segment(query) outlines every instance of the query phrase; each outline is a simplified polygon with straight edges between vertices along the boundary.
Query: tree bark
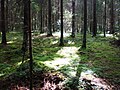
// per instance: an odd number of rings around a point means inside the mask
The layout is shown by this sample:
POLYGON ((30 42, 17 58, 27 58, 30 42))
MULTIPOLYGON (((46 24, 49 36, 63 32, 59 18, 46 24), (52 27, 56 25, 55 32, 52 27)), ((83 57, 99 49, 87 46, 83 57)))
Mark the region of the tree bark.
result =
POLYGON ((105 0, 105 4, 104 13, 104 37, 106 37, 106 0, 105 0))
POLYGON ((61 31, 60 44, 58 45, 63 46, 64 45, 63 38, 63 0, 61 0, 61 5, 60 3, 61 7, 61 31))
POLYGON ((72 35, 71 35, 74 39, 75 35, 75 0, 72 0, 72 35))
POLYGON ((96 0, 93 0, 93 37, 95 37, 97 33, 97 26, 96 13, 96 0))
POLYGON ((31 4, 30 0, 24 0, 24 17, 26 25, 25 27, 27 32, 28 30, 29 36, 28 34, 29 38, 29 57, 30 61, 29 59, 30 70, 29 68, 30 72, 30 90, 34 90, 32 89, 33 87, 33 82, 32 84, 33 80, 32 82, 33 74, 32 76, 33 66, 32 51, 32 41, 31 28, 31 13, 30 2, 31 4))
POLYGON ((6 38, 6 36, 5 23, 5 10, 4 6, 5 4, 5 0, 1 0, 1 26, 2 38, 2 42, 0 42, 4 45, 8 44, 7 43, 6 38))
POLYGON ((84 0, 84 27, 83 40, 82 48, 86 48, 86 37, 87 25, 87 0, 84 0))
POLYGON ((51 5, 51 0, 48 0, 48 29, 47 36, 52 36, 52 32, 51 25, 52 27, 51 22, 51 8, 52 10, 51 5))
POLYGON ((111 0, 111 4, 110 15, 111 15, 110 22, 110 34, 114 34, 115 30, 114 29, 114 4, 113 0, 111 0))

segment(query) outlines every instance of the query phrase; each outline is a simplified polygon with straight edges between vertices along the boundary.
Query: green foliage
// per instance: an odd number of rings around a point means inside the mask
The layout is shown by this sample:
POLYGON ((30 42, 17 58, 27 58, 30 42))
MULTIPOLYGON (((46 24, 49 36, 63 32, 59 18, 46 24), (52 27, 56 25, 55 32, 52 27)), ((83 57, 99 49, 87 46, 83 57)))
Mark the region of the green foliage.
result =
POLYGON ((34 60, 41 61, 50 61, 54 59, 56 57, 62 57, 60 55, 56 54, 58 50, 59 50, 62 48, 57 46, 59 45, 55 45, 51 43, 55 41, 59 39, 55 39, 54 37, 49 38, 48 36, 48 38, 46 37, 42 38, 44 37, 38 37, 40 38, 35 38, 33 42, 33 56, 34 60))
MULTIPOLYGON (((39 62, 33 62, 33 72, 46 72, 50 70, 52 69, 50 68, 49 68, 43 64, 39 62)), ((25 72, 29 73, 29 67, 30 69, 29 65, 29 61, 28 61, 24 63, 19 66, 16 70, 18 72, 25 72)))
POLYGON ((73 77, 71 78, 70 78, 65 81, 66 85, 66 87, 70 88, 72 90, 78 90, 79 80, 79 78, 77 77, 73 77))
POLYGON ((120 68, 120 62, 119 64, 120 57, 119 59, 120 55, 120 49, 119 47, 115 47, 113 46, 109 43, 112 39, 100 37, 95 37, 97 38, 90 38, 89 37, 87 46, 86 50, 80 50, 81 63, 84 64, 88 64, 87 68, 88 67, 90 68, 101 77, 105 78, 114 83, 119 84, 120 82, 120 72, 119 74, 120 70, 117 68, 120 68))
MULTIPOLYGON (((120 49, 119 47, 115 47, 108 42, 114 40, 110 38, 106 38, 98 36, 94 38, 93 38, 89 35, 87 35, 87 48, 85 49, 80 49, 78 53, 76 53, 80 56, 81 60, 79 63, 79 60, 73 60, 75 59, 71 57, 71 60, 74 62, 71 62, 71 65, 66 65, 60 68, 59 71, 64 73, 64 74, 68 76, 72 74, 69 73, 76 70, 78 70, 75 72, 80 73, 85 70, 91 69, 101 77, 106 78, 112 82, 117 84, 120 83, 120 70, 117 68, 120 68, 119 58, 120 54, 120 49), (77 65, 76 64, 77 63, 78 64, 80 65, 77 65), (77 66, 71 66, 74 65, 75 65, 77 66)), ((22 65, 21 63, 22 57, 21 47, 22 43, 22 34, 17 32, 9 32, 7 36, 9 44, 5 47, 4 48, 1 44, 0 47, 0 76, 5 76, 14 75, 17 77, 26 77, 27 79, 29 72, 29 63, 27 59, 25 61, 22 65)), ((57 52, 63 47, 59 47, 59 39, 54 37, 39 36, 39 35, 35 33, 35 37, 33 33, 33 58, 34 62, 33 67, 33 74, 37 72, 44 72, 52 70, 52 69, 48 67, 43 64, 42 63, 46 61, 51 61, 55 59, 53 58, 59 57, 57 58, 63 57, 57 54, 57 52), (53 44, 54 40, 57 43, 53 44)), ((82 37, 79 33, 75 38, 68 37, 64 39, 65 41, 65 45, 67 46, 71 46, 80 47, 82 42, 82 37), (69 41, 73 42, 75 43, 69 43, 69 41)), ((67 83, 67 87, 73 87, 74 82, 75 81, 71 78, 70 82, 67 83)))
POLYGON ((15 71, 15 67, 10 66, 12 65, 6 64, 2 64, 1 62, 0 67, 0 77, 1 77, 5 76, 15 71))
MULTIPOLYGON (((21 49, 22 45, 22 34, 19 32, 10 32, 8 33, 7 34, 7 39, 8 43, 6 47, 2 47, 4 46, 0 45, 0 76, 8 76, 13 73, 18 76, 20 75, 21 76, 25 76, 29 71, 29 64, 27 59, 26 57, 25 63, 21 64, 22 58, 22 53, 21 49)), ((53 37, 49 38, 46 37, 42 38, 44 37, 40 37, 38 38, 34 38, 33 43, 33 59, 35 63, 34 64, 34 72, 41 71, 39 72, 44 71, 49 71, 50 68, 48 68, 43 64, 39 62, 41 62, 53 60, 56 57, 61 57, 60 55, 56 54, 58 50, 62 49, 56 45, 52 44, 52 42, 58 40, 53 37)), ((37 37, 38 34, 35 33, 37 37)))

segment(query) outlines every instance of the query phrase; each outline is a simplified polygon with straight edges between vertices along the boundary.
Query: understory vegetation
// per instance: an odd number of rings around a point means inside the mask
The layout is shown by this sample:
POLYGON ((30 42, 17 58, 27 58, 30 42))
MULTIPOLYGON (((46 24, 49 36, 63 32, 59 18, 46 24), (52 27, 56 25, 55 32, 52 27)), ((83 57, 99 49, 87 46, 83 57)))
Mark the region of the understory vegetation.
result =
MULTIPOLYGON (((89 69, 93 71, 97 76, 106 80, 111 85, 118 87, 120 86, 120 59, 120 47, 119 47, 112 43, 116 40, 111 37, 106 37, 98 36, 94 38, 92 38, 89 34, 87 37, 87 48, 85 49, 81 49, 80 47, 82 44, 82 38, 80 34, 76 34, 76 38, 67 37, 64 39, 65 45, 65 47, 71 47, 73 46, 79 48, 77 55, 79 56, 80 60, 76 60, 80 62, 77 68, 81 68, 74 71, 76 72, 80 72, 80 74, 82 70, 86 70, 89 69), (82 69, 81 70, 81 71, 78 70, 82 69)), ((49 37, 37 35, 34 32, 33 37, 33 62, 34 60, 33 67, 33 74, 34 78, 33 79, 34 87, 44 87, 46 86, 42 84, 44 80, 50 80, 51 82, 51 77, 55 84, 57 84, 61 81, 63 82, 67 76, 66 77, 66 72, 69 73, 69 69, 67 67, 63 66, 61 67, 57 70, 51 67, 48 66, 43 62, 50 61, 52 62, 56 58, 61 58, 65 57, 56 53, 64 47, 59 46, 59 39, 55 36, 49 37)), ((0 45, 0 83, 5 82, 0 85, 2 89, 3 90, 7 90, 2 88, 4 87, 4 88, 8 87, 10 88, 15 85, 25 86, 29 86, 29 82, 27 81, 29 77, 29 60, 25 59, 24 63, 22 63, 22 58, 23 58, 21 49, 22 41, 22 37, 21 39, 22 34, 17 32, 11 32, 7 33, 8 42, 7 46, 3 47, 4 46, 0 45)), ((77 61, 71 58, 74 64, 77 61)), ((69 87, 72 85, 68 83, 67 86, 69 87)), ((72 84, 74 87, 73 82, 75 80, 70 80, 72 81, 72 84)))

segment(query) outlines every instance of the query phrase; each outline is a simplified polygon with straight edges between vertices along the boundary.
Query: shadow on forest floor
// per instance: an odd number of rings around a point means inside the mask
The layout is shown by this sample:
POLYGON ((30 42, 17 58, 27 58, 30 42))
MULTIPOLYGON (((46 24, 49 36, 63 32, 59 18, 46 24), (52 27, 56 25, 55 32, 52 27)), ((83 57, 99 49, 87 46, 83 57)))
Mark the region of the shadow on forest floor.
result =
MULTIPOLYGON (((67 34, 64 40, 65 46, 60 48, 59 44, 59 40, 58 35, 60 34, 56 33, 58 34, 51 37, 47 37, 43 34, 44 35, 33 35, 33 59, 36 64, 35 63, 34 70, 34 87, 38 90, 42 87, 45 88, 40 90, 44 90, 46 88, 48 89, 46 90, 51 90, 48 88, 54 88, 53 90, 57 89, 56 90, 60 90, 63 88, 67 87, 72 88, 74 85, 76 81, 74 81, 76 76, 76 72, 80 72, 81 73, 81 77, 76 79, 80 82, 79 83, 78 88, 105 88, 109 88, 108 90, 115 87, 115 86, 119 88, 120 82, 120 72, 118 68, 120 68, 119 58, 120 56, 120 48, 112 46, 109 42, 113 40, 110 38, 99 37, 93 38, 89 35, 87 37, 87 46, 86 50, 80 49, 79 49, 81 45, 82 40, 81 35, 76 35, 76 38, 67 37, 70 35, 68 34, 67 34), (85 86, 87 83, 90 87, 85 86), (59 84, 57 83, 60 82, 59 84)), ((21 55, 22 55, 20 50, 22 41, 21 36, 22 35, 18 33, 12 34, 14 33, 10 33, 8 36, 9 38, 11 34, 15 37, 10 38, 9 39, 9 44, 5 47, 0 46, 0 76, 4 76, 5 75, 4 79, 0 80, 0 84, 4 82, 3 88, 5 86, 7 87, 14 88, 28 88, 29 86, 29 66, 27 62, 27 59, 24 64, 20 64, 20 63, 22 59, 21 55), (16 81, 20 81, 17 84, 16 81)), ((5 89, 1 88, 3 89, 1 90, 7 90, 5 89)), ((76 89, 71 89, 74 90, 76 89)))

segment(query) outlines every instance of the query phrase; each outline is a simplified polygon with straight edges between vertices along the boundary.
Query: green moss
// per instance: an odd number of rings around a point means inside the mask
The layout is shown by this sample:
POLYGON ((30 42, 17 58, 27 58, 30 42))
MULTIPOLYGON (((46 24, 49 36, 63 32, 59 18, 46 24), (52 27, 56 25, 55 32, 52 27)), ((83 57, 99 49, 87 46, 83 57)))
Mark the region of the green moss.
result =
MULTIPOLYGON (((92 38, 88 33, 87 38, 87 48, 85 49, 80 49, 78 53, 77 53, 80 57, 81 59, 79 67, 83 69, 89 68, 96 72, 100 77, 103 77, 109 79, 111 82, 116 83, 120 83, 120 60, 120 48, 112 46, 109 42, 113 39, 111 38, 106 38, 98 36, 96 38, 92 38)), ((22 60, 22 54, 21 50, 22 42, 22 33, 16 32, 10 32, 8 33, 7 34, 7 41, 9 42, 7 46, 5 47, 4 48, 1 44, 0 47, 0 74, 1 76, 5 75, 5 76, 10 74, 12 73, 16 73, 14 72, 19 71, 22 73, 17 72, 18 74, 19 75, 23 74, 24 75, 26 70, 28 70, 29 63, 25 62, 23 65, 17 63, 20 63, 22 60), (23 69, 23 73, 22 71, 23 69)), ((59 47, 59 39, 54 37, 39 36, 39 35, 35 33, 33 35, 33 59, 35 63, 34 67, 34 71, 46 71, 51 69, 40 63, 41 62, 48 61, 52 61, 54 58, 59 57, 63 57, 61 56, 60 56, 56 53, 63 47, 59 47), (57 43, 53 44, 54 40, 57 43), (36 37, 34 37, 34 36, 38 36, 36 37)), ((83 38, 81 34, 77 34, 75 38, 68 37, 64 39, 65 46, 70 46, 81 47, 82 43, 82 38, 83 38), (74 43, 69 43, 69 41, 72 42, 74 43)), ((67 66, 65 66, 61 68, 61 70, 67 73, 72 69, 67 68, 67 66)), ((0 41, 1 43, 1 39, 0 37, 0 41)), ((26 60, 27 62, 27 57, 26 60)))
POLYGON ((88 38, 91 40, 88 40, 87 48, 86 50, 82 50, 79 52, 83 52, 86 54, 84 55, 80 55, 81 57, 82 62, 87 64, 89 65, 89 69, 90 68, 96 72, 100 77, 102 77, 106 78, 112 82, 118 84, 120 80, 120 69, 117 68, 120 68, 120 62, 119 64, 120 58, 119 59, 120 55, 120 49, 119 47, 115 47, 113 46, 109 43, 110 39, 108 38, 99 37, 95 38, 92 42, 91 38, 88 38), (115 81, 115 78, 118 79, 118 82, 115 81), (89 63, 89 62, 91 62, 90 66, 89 63))

